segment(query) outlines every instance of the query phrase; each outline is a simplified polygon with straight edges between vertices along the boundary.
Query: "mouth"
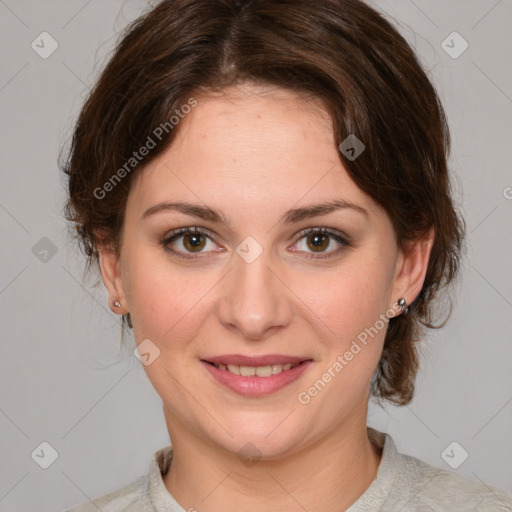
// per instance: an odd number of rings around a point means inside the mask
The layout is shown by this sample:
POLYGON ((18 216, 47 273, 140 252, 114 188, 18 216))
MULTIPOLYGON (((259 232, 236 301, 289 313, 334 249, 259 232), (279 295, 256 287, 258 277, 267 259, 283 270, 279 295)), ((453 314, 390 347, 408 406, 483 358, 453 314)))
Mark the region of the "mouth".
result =
POLYGON ((276 392, 298 380, 314 362, 311 358, 278 355, 272 355, 253 357, 238 355, 225 355, 227 356, 209 357, 200 361, 215 381, 239 395, 250 397, 262 397, 276 392))

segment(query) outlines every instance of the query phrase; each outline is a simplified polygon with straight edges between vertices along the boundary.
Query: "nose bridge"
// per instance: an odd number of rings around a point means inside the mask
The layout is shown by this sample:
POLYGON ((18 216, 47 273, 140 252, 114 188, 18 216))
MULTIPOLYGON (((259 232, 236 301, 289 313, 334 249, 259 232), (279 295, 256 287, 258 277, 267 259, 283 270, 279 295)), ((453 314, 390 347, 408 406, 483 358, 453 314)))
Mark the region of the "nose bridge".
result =
POLYGON ((248 244, 240 244, 233 259, 234 268, 229 274, 230 281, 222 298, 222 302, 219 312, 220 321, 231 328, 236 327, 245 338, 256 339, 262 338, 270 328, 286 325, 290 318, 290 308, 287 301, 285 292, 286 288, 276 276, 271 264, 270 254, 266 251, 258 251, 256 246, 249 241, 248 244))

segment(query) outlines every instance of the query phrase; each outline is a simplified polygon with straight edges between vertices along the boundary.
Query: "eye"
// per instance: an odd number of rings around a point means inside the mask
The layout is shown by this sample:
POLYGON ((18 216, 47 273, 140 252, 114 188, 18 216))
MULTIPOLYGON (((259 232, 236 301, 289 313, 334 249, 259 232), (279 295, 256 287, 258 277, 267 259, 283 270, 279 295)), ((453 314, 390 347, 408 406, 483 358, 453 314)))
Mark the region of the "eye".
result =
MULTIPOLYGON (((219 251, 213 240, 212 236, 207 230, 195 226, 177 229, 171 232, 161 243, 165 250, 177 257, 187 259, 193 259, 201 257, 201 254, 213 251, 219 251), (213 247, 209 250, 203 250, 208 247, 209 242, 213 247)), ((347 239, 339 233, 325 228, 309 228, 299 233, 299 239, 294 245, 292 251, 304 252, 304 257, 318 259, 325 259, 333 257, 351 245, 347 239), (339 248, 329 251, 326 250, 337 244, 339 248), (310 253, 305 249, 309 249, 313 252, 310 253), (305 242, 305 248, 304 245, 303 238, 305 242)))
POLYGON ((293 251, 297 251, 306 252, 305 257, 320 259, 324 259, 333 257, 342 251, 347 247, 350 247, 350 244, 346 238, 339 233, 325 228, 308 228, 300 233, 299 241, 295 243, 293 251), (327 252, 327 249, 337 244, 342 247, 327 252), (313 253, 308 253, 305 249, 310 249, 313 253), (304 239, 305 244, 301 241, 304 239), (332 243, 334 239, 335 243, 332 243))
POLYGON ((203 249, 208 246, 209 241, 213 246, 212 250, 217 250, 212 237, 207 230, 193 226, 178 229, 172 232, 161 242, 165 249, 178 257, 193 259, 199 257, 194 254, 201 254, 204 252, 209 252, 208 250, 204 251, 203 249))

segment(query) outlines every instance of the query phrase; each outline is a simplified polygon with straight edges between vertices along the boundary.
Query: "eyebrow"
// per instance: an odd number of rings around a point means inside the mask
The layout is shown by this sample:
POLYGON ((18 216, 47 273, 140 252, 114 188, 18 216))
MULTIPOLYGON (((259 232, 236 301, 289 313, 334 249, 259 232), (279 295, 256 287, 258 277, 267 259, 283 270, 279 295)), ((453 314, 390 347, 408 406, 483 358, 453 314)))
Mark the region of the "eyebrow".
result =
MULTIPOLYGON (((295 223, 308 219, 327 214, 339 210, 347 209, 358 212, 369 218, 369 212, 359 205, 343 200, 334 200, 332 201, 309 205, 287 211, 280 218, 279 223, 284 223, 288 224, 295 223)), ((222 212, 203 205, 184 202, 162 202, 151 207, 144 212, 141 218, 144 219, 155 214, 166 211, 175 211, 204 220, 223 223, 229 225, 225 217, 222 212)))

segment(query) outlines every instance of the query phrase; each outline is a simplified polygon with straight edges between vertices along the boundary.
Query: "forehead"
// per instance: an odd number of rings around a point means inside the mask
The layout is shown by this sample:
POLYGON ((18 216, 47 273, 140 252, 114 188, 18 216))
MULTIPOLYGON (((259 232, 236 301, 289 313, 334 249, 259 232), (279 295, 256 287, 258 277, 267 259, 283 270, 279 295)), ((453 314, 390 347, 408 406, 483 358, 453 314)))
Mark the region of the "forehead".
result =
POLYGON ((255 86, 241 86, 213 94, 196 96, 197 104, 179 123, 179 129, 171 145, 135 177, 131 190, 132 204, 140 211, 160 201, 181 200, 200 201, 222 211, 231 210, 258 215, 269 213, 280 216, 283 210, 301 204, 337 199, 355 202, 368 209, 378 209, 377 205, 357 187, 343 166, 334 137, 332 121, 327 111, 318 100, 307 98, 289 90, 255 86))
POLYGON ((220 153, 227 155, 266 159, 266 156, 279 161, 288 153, 296 154, 298 159, 304 155, 297 154, 298 144, 305 144, 320 149, 319 143, 326 149, 334 144, 334 136, 330 116, 319 100, 299 94, 290 90, 275 87, 244 85, 227 89, 220 92, 207 94, 198 98, 198 105, 184 120, 174 145, 178 146, 184 143, 201 145, 209 154, 220 153))

